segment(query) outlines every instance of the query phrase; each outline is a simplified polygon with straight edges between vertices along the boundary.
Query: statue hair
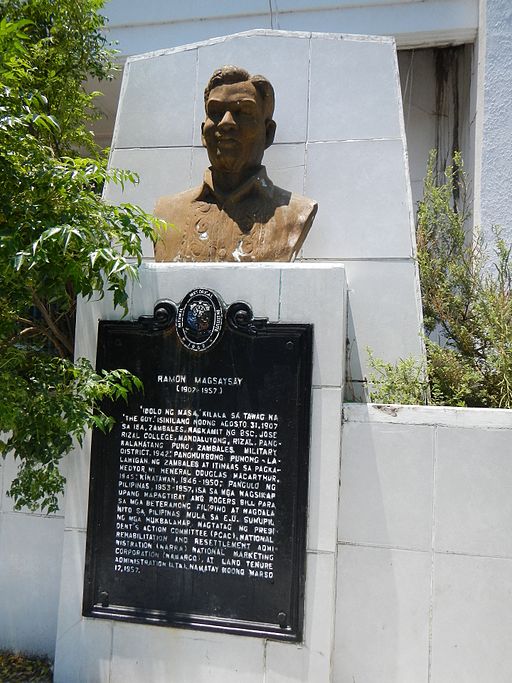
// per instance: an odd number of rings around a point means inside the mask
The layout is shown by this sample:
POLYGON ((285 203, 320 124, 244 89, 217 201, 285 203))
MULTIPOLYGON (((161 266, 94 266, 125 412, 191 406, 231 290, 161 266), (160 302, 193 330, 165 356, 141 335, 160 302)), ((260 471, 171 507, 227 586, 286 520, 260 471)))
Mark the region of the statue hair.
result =
POLYGON ((214 72, 209 80, 204 92, 204 102, 206 106, 210 92, 216 87, 227 84, 231 84, 248 81, 253 84, 262 99, 267 120, 271 119, 274 111, 275 100, 275 96, 273 87, 268 79, 261 75, 252 75, 246 70, 240 67, 231 65, 227 65, 218 69, 214 72))

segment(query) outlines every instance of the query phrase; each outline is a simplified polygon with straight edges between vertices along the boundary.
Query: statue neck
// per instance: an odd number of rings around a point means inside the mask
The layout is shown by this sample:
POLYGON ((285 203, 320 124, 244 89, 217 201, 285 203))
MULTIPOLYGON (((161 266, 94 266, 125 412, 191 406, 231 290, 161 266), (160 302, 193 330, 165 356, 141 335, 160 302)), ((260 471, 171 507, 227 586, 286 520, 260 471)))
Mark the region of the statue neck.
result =
POLYGON ((238 188, 257 172, 261 166, 234 173, 228 173, 211 168, 211 172, 212 183, 214 191, 223 194, 230 194, 238 188))

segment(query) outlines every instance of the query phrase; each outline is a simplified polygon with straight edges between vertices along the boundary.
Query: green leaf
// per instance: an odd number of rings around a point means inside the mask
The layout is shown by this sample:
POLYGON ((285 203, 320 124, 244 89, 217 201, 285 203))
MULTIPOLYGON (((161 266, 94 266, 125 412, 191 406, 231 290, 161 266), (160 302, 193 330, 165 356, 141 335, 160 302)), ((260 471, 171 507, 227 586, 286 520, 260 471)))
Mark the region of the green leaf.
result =
POLYGON ((128 311, 127 281, 136 276, 141 257, 140 234, 151 236, 156 220, 135 206, 110 207, 100 199, 104 183, 114 178, 123 183, 137 182, 137 175, 127 171, 107 171, 107 157, 97 148, 88 128, 97 114, 94 108, 97 93, 86 93, 81 85, 90 78, 105 79, 111 71, 113 55, 104 33, 105 20, 98 12, 100 0, 10 0, 3 2, 0 24, 0 207, 0 380, 2 387, 0 415, 0 454, 14 452, 20 469, 9 490, 17 508, 57 510, 65 481, 58 468, 62 457, 71 451, 74 443, 81 443, 87 428, 111 429, 113 420, 100 409, 104 401, 125 400, 131 391, 142 391, 142 384, 128 373, 95 373, 89 362, 73 359, 76 296, 100 298, 111 289, 115 304, 128 311), (89 157, 78 156, 77 149, 88 152, 89 157))

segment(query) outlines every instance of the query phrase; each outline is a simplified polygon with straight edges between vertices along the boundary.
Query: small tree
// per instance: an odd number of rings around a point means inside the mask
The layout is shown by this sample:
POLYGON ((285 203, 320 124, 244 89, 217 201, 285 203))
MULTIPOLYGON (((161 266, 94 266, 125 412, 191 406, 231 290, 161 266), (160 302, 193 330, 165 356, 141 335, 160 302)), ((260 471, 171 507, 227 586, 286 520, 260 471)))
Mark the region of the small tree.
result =
POLYGON ((106 20, 97 13, 103 3, 99 0, 3 0, 0 7, 0 385, 3 391, 0 406, 0 454, 14 453, 19 462, 19 472, 9 491, 18 506, 54 511, 65 481, 58 469, 59 460, 72 449, 73 437, 81 441, 85 430, 93 425, 107 430, 112 422, 99 408, 102 399, 124 396, 141 382, 125 371, 96 373, 85 359, 73 359, 76 297, 100 296, 110 291, 115 305, 127 308, 126 284, 129 278, 136 278, 142 255, 139 235, 153 236, 154 219, 133 205, 109 206, 100 199, 104 182, 124 183, 137 181, 132 173, 106 169, 106 158, 98 151, 86 124, 98 115, 93 107, 97 93, 87 93, 82 85, 87 77, 108 78, 112 69, 112 51, 108 49, 102 30, 106 20), (80 157, 78 148, 89 150, 90 158, 80 157))

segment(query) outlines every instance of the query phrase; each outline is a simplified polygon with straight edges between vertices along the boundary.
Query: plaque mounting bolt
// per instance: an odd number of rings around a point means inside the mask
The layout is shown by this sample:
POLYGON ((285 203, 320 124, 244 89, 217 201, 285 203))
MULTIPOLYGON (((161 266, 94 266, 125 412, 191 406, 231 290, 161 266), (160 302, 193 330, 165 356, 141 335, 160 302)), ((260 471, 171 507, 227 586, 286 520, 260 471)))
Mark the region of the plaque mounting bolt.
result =
POLYGON ((280 611, 277 616, 278 623, 281 628, 286 628, 287 624, 287 613, 280 611))
POLYGON ((108 607, 109 605, 109 595, 107 591, 102 591, 99 593, 99 597, 101 604, 102 607, 108 607))
POLYGON ((291 351, 292 350, 294 349, 294 343, 292 341, 288 341, 286 344, 286 348, 291 351))

